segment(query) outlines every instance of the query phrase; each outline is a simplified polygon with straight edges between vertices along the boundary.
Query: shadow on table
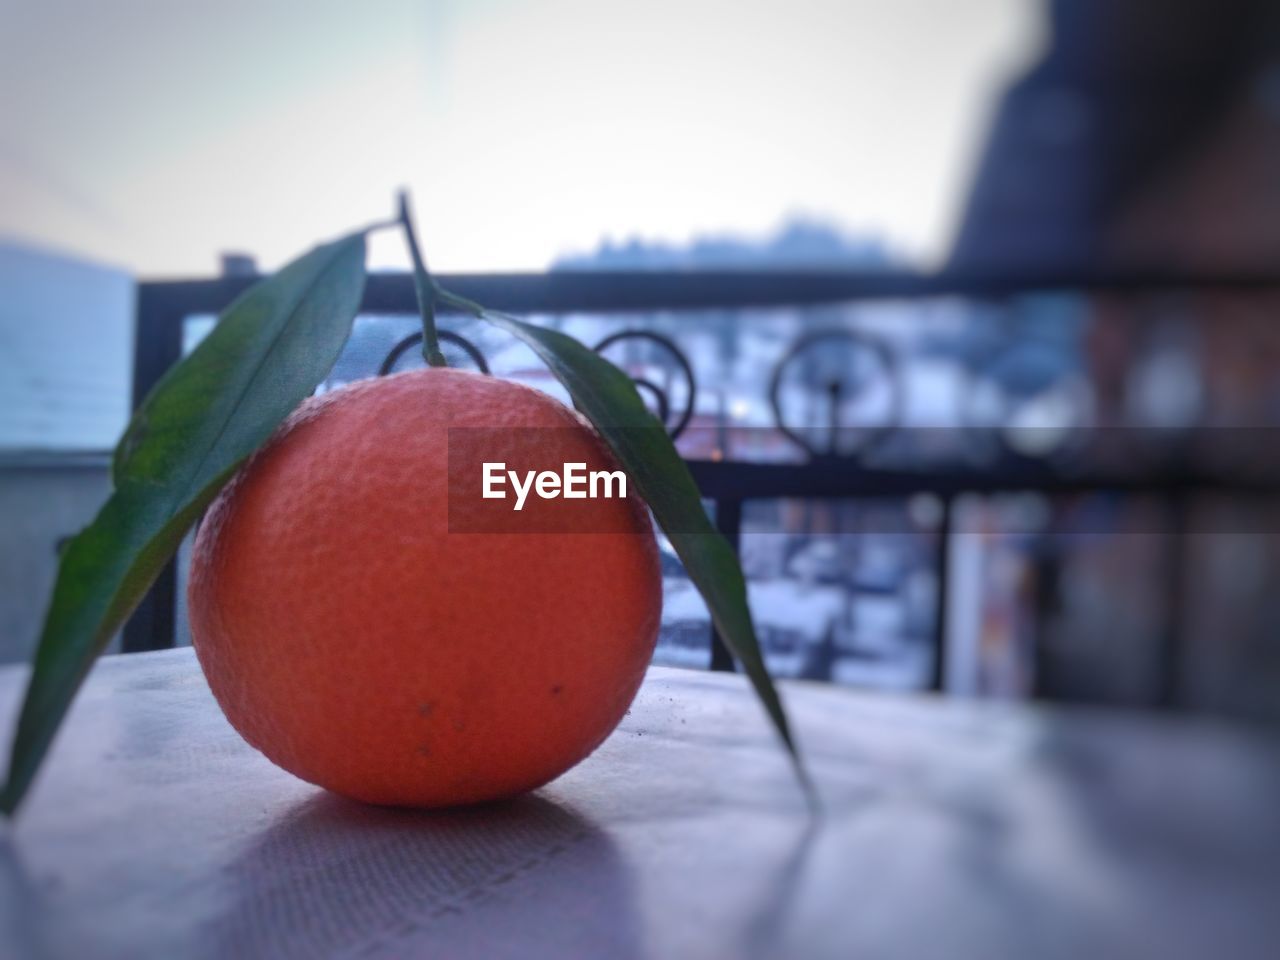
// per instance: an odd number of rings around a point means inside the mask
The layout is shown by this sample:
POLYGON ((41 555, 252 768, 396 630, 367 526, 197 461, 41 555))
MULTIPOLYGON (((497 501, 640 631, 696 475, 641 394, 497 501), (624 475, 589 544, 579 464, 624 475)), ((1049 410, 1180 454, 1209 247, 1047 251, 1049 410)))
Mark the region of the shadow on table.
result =
POLYGON ((740 948, 740 956, 754 960, 787 955, 784 946, 798 897, 804 888, 804 879, 809 868, 815 844, 823 834, 824 822, 816 816, 805 821, 793 845, 776 871, 774 883, 770 887, 770 896, 759 906, 746 928, 746 936, 740 948))
POLYGON ((232 908, 212 924, 205 939, 214 956, 254 957, 413 956, 426 944, 436 956, 526 957, 540 955, 633 957, 641 953, 631 880, 613 841, 603 830, 573 810, 536 795, 456 811, 434 812, 371 807, 320 793, 290 811, 227 869, 232 908))
POLYGON ((1091 736, 1082 719, 1073 724, 1045 729, 1035 766, 1065 814, 1058 823, 1073 856, 1060 856, 1057 876, 1064 890, 1070 880, 1085 888, 1098 873, 1076 878, 1072 870, 1086 850, 1113 875, 1127 879, 1116 907, 1127 912, 1127 932, 1150 953, 1170 957, 1190 956, 1273 957, 1280 928, 1276 891, 1280 890, 1280 832, 1273 827, 1280 798, 1280 772, 1275 731, 1203 724, 1127 726, 1124 738, 1091 736), (1154 902, 1167 921, 1157 925, 1147 923, 1154 902))
POLYGON ((0 835, 0 949, 9 944, 24 957, 43 959, 57 955, 37 897, 29 882, 27 873, 16 851, 6 828, 0 835))

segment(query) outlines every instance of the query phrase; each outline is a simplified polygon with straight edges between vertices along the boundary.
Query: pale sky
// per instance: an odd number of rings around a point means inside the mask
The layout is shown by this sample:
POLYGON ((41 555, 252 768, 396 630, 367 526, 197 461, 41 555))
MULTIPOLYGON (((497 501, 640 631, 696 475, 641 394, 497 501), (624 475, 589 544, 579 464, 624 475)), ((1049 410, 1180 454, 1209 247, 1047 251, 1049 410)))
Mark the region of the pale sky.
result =
MULTIPOLYGON (((764 235, 792 214, 822 217, 851 232, 875 234, 925 268, 945 255, 997 91, 1039 50, 1041 6, 1033 0, 455 0, 448 2, 285 0, 0 0, 0 235, 114 264, 146 276, 211 274, 223 250, 248 251, 269 269, 329 236, 389 215, 397 186, 411 187, 428 258, 440 270, 542 269, 559 255, 630 235, 677 243, 703 231, 764 235)), ((388 235, 372 247, 375 266, 403 264, 400 238, 388 235)))

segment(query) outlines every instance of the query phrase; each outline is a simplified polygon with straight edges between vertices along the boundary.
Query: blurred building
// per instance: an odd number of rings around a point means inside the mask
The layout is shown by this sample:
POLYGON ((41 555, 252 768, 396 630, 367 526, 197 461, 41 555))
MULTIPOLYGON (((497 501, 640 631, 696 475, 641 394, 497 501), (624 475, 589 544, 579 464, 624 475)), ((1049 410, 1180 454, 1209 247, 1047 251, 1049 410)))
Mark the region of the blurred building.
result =
POLYGON ((1048 5, 1049 47, 1042 59, 1008 90, 998 105, 950 262, 956 269, 1042 269, 1052 271, 1092 267, 1273 271, 1280 248, 1280 184, 1275 175, 1280 154, 1280 7, 1266 0, 1188 0, 1174 4, 1150 0, 1056 0, 1048 5))
MULTIPOLYGON (((1106 428, 1245 431, 1274 430, 1280 423, 1280 299, 1273 290, 1230 280, 1280 277, 1280 5, 1256 0, 1201 0, 1172 4, 1141 0, 1057 0, 1048 6, 1049 46, 1043 57, 1000 99, 950 262, 960 272, 1026 272, 1050 276, 1159 275, 1170 280, 1163 291, 1096 295, 1087 300, 1084 357, 1097 442, 1107 445, 1106 428), (1218 276, 1229 281, 1210 290, 1180 289, 1178 278, 1218 276)), ((1276 638, 1277 539, 1270 505, 1199 496, 1162 519, 1153 503, 1127 504, 1129 534, 1101 538, 1041 540, 1022 552, 1029 565, 1027 596, 1040 607, 1038 626, 1018 649, 1036 649, 1034 689, 1056 698, 1148 703, 1171 698, 1183 705, 1280 718, 1280 646, 1276 638), (1175 647, 1182 660, 1174 675, 1160 679, 1159 658, 1175 647)), ((1132 458, 1132 434, 1117 429, 1116 456, 1132 458)))

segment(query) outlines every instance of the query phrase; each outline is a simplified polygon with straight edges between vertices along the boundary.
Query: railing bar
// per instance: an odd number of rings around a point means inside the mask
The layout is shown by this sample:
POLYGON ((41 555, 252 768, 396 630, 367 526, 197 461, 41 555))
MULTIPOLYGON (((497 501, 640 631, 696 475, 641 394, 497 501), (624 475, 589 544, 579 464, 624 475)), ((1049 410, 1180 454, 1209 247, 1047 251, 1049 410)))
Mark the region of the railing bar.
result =
POLYGON ((1186 496, 1176 495, 1166 501, 1166 515, 1168 519, 1167 546, 1163 562, 1164 596, 1164 609, 1157 668, 1156 706, 1172 709, 1182 705, 1184 694, 1183 686, 1188 588, 1189 539, 1190 527, 1188 512, 1192 506, 1186 496))
MULTIPOLYGON (((132 406, 137 410, 150 389, 181 355, 182 337, 182 319, 187 313, 175 299, 145 287, 139 288, 135 332, 132 406)), ((123 652, 139 652, 166 648, 174 646, 177 586, 176 560, 171 560, 164 567, 123 628, 122 645, 123 652)))
MULTIPOLYGON (((1265 290, 1280 287, 1280 274, 1188 274, 1154 270, 1119 273, 1092 271, 1013 274, 869 272, 697 271, 570 272, 442 275, 440 281, 457 292, 493 308, 526 313, 592 312, 597 313, 800 306, 862 300, 963 296, 985 299, 1032 293, 1134 293, 1211 290, 1265 290)), ((138 285, 166 302, 180 305, 187 312, 217 312, 259 278, 254 276, 232 276, 208 280, 144 281, 138 285)), ((412 313, 414 302, 411 276, 400 273, 374 273, 369 276, 362 309, 367 312, 412 313)))
POLYGON ((965 493, 990 494, 1033 492, 1051 494, 1109 493, 1114 494, 1173 494, 1191 491, 1217 491, 1268 499, 1276 497, 1277 478, 1228 476, 1181 467, 1175 472, 1135 476, 1073 471, 1069 476, 1028 465, 1008 465, 998 462, 979 469, 891 470, 865 466, 856 461, 789 464, 692 460, 687 463, 704 497, 745 499, 787 497, 823 499, 847 497, 853 488, 861 498, 898 498, 927 492, 944 498, 965 493))
MULTIPOLYGON (((715 519, 717 528, 730 544, 736 554, 740 553, 741 535, 742 501, 737 499, 726 499, 715 501, 715 519)), ((718 671, 733 671, 735 667, 733 656, 713 624, 711 631, 711 646, 710 669, 718 671)))
POLYGON ((929 689, 938 693, 945 692, 949 645, 950 587, 950 557, 952 542, 954 503, 950 497, 942 497, 941 510, 937 532, 935 567, 937 579, 933 629, 933 658, 929 689))

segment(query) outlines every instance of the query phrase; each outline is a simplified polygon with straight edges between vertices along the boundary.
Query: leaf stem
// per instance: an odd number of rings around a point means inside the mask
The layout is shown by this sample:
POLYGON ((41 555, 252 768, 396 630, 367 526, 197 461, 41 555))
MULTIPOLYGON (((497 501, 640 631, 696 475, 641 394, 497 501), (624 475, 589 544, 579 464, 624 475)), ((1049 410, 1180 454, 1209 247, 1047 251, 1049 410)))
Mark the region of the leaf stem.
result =
POLYGON ((446 367, 447 363, 441 351, 435 321, 437 296, 436 288, 421 254, 411 217, 407 191, 401 190, 398 196, 399 211, 398 220, 404 231, 413 266, 414 285, 420 312, 423 334, 423 357, 431 367, 446 367))

